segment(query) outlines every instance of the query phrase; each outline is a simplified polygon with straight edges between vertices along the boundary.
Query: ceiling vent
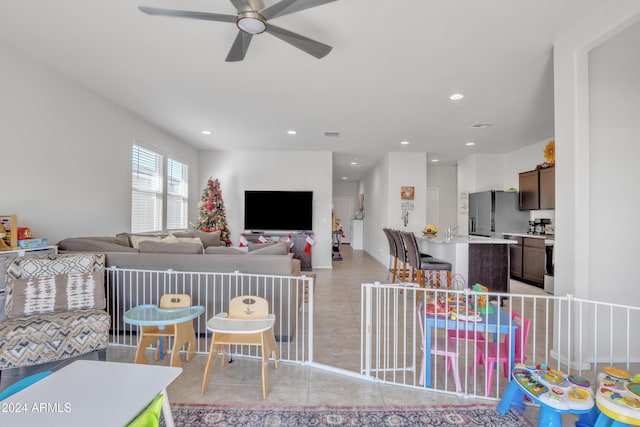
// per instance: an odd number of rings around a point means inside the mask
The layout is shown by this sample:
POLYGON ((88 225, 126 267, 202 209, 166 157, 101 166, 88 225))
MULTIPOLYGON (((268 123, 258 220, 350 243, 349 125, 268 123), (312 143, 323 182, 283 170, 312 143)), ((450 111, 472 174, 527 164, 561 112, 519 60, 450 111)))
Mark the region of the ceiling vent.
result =
POLYGON ((482 129, 484 129, 493 126, 493 124, 491 123, 475 123, 471 125, 471 128, 482 129))
POLYGON ((325 131, 324 134, 325 137, 338 137, 340 136, 340 132, 336 131, 325 131))

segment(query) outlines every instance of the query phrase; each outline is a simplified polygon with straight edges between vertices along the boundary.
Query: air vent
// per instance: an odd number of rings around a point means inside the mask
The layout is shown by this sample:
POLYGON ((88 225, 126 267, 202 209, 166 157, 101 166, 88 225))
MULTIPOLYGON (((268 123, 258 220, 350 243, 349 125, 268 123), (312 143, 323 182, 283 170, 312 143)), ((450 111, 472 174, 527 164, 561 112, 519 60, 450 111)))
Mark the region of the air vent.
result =
POLYGON ((338 137, 340 136, 340 132, 336 131, 325 131, 324 134, 325 137, 338 137))
POLYGON ((482 129, 487 128, 493 126, 493 124, 491 123, 475 123, 471 125, 471 128, 482 129))

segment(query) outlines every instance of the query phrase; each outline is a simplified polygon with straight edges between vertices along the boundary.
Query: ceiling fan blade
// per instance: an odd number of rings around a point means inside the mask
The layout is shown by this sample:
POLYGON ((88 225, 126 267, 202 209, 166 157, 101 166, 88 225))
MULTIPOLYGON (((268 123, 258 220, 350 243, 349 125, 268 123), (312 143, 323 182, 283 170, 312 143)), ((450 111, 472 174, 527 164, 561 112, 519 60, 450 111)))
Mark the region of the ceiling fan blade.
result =
POLYGON ((236 15, 221 14, 204 12, 191 11, 167 9, 141 6, 138 7, 144 14, 153 15, 175 17, 179 17, 203 20, 227 22, 235 23, 237 18, 236 15))
POLYGON ((233 5, 239 13, 244 12, 251 11, 253 10, 251 5, 248 0, 230 0, 233 5))
POLYGON ((266 32, 315 57, 319 59, 327 55, 332 49, 332 47, 303 36, 273 25, 269 24, 267 28, 266 32))
POLYGON ((243 31, 239 31, 229 52, 225 60, 227 62, 233 62, 242 61, 245 56, 250 43, 252 39, 252 35, 243 31))
POLYGON ((297 12, 326 4, 337 0, 283 0, 260 11, 260 14, 269 19, 297 12), (270 9, 274 9, 273 13, 270 9))
POLYGON ((260 15, 267 19, 270 19, 278 16, 287 8, 299 0, 282 0, 274 4, 259 11, 260 15))

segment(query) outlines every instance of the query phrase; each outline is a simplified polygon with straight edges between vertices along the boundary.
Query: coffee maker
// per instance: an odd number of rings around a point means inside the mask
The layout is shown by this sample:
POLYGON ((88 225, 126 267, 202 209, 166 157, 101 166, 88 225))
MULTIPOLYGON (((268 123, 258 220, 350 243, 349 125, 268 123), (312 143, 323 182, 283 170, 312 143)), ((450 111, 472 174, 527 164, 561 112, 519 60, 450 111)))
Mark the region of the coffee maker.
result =
POLYGON ((529 222, 528 234, 534 234, 535 232, 535 221, 531 220, 529 222))
POLYGON ((541 219, 536 219, 534 222, 534 234, 540 235, 544 235, 545 231, 546 225, 550 224, 550 219, 546 218, 539 218, 541 219))

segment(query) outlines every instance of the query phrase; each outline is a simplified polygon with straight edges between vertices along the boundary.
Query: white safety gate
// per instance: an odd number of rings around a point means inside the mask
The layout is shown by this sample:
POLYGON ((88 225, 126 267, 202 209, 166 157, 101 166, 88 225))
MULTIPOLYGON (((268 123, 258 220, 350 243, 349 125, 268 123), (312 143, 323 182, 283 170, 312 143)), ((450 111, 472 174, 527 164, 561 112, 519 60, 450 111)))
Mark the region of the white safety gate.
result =
MULTIPOLYGON (((441 302, 430 308, 436 316, 448 314, 458 301, 465 299, 476 307, 481 298, 488 298, 490 306, 499 317, 498 321, 504 328, 523 327, 514 316, 514 312, 521 313, 530 324, 527 340, 522 334, 515 344, 515 354, 524 354, 526 365, 545 364, 554 369, 588 378, 594 384, 597 373, 605 366, 615 366, 631 372, 640 372, 640 342, 637 338, 640 321, 640 308, 636 307, 585 300, 577 298, 540 295, 525 295, 417 288, 414 284, 375 284, 362 284, 361 373, 378 381, 412 387, 419 387, 442 392, 499 399, 509 380, 509 368, 505 374, 502 364, 480 363, 479 354, 488 354, 489 343, 494 339, 505 340, 503 336, 482 332, 490 329, 480 321, 472 322, 457 319, 432 328, 432 346, 423 345, 424 334, 418 316, 418 304, 426 302, 441 302), (432 355, 430 383, 424 385, 423 346, 452 356, 452 361, 447 357, 432 355), (464 339, 455 336, 460 329, 475 333, 464 339), (491 388, 486 388, 489 369, 493 370, 491 388), (460 388, 456 387, 455 368, 459 376, 460 388)), ((518 361, 510 352, 503 351, 497 358, 507 359, 507 367, 518 361)))
MULTIPOLYGON (((204 313, 193 322, 197 338, 196 353, 208 353, 209 349, 210 334, 206 328, 206 321, 218 313, 227 312, 229 302, 233 297, 243 295, 255 295, 268 299, 270 312, 276 315, 274 330, 281 360, 293 362, 312 362, 313 346, 313 294, 314 278, 305 276, 301 277, 231 273, 187 272, 167 270, 163 271, 111 268, 107 268, 107 309, 112 317, 110 345, 136 347, 138 342, 137 327, 123 322, 123 314, 134 307, 145 304, 158 304, 162 295, 173 293, 191 295, 191 304, 204 306, 204 313)), ((253 357, 260 357, 259 346, 232 346, 230 350, 231 354, 253 357)))

